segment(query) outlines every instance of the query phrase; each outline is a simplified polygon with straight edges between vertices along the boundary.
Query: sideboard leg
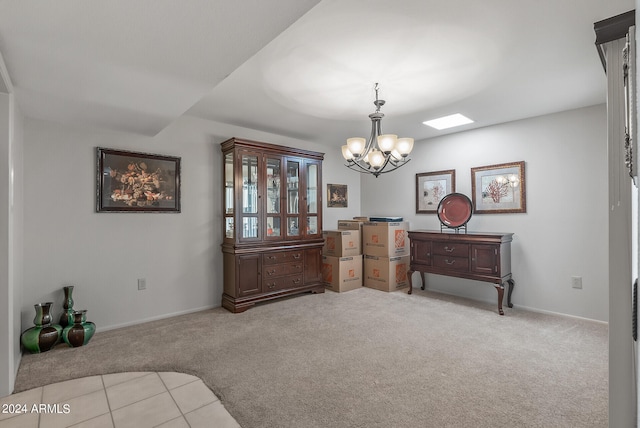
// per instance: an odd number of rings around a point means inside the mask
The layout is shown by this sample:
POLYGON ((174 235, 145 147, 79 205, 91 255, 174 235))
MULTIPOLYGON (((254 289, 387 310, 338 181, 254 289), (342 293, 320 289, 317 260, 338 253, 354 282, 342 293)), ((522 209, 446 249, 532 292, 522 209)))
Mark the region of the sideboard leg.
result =
POLYGON ((503 307, 502 306, 502 302, 504 295, 504 286, 502 284, 496 285, 495 286, 498 293, 498 307, 499 313, 500 315, 504 315, 503 307))
POLYGON ((513 279, 510 279, 507 281, 509 285, 507 299, 507 303, 509 308, 512 308, 513 306, 511 299, 511 297, 515 282, 513 279))
POLYGON ((421 271, 420 273, 422 282, 421 289, 421 290, 425 290, 426 286, 425 273, 421 271))
POLYGON ((412 287, 413 289, 412 280, 412 276, 414 272, 413 270, 408 270, 407 272, 407 276, 409 287, 407 293, 408 294, 412 294, 412 287))

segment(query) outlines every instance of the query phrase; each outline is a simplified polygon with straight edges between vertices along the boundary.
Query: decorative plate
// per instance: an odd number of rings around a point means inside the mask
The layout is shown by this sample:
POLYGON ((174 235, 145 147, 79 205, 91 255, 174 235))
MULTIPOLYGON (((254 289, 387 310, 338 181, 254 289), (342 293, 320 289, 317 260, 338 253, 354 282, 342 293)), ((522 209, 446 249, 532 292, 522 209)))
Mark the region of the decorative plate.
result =
POLYGON ((472 202, 466 195, 459 193, 451 193, 442 198, 438 206, 437 213, 440 222, 445 226, 449 228, 458 228, 463 226, 468 222, 472 215, 472 202))

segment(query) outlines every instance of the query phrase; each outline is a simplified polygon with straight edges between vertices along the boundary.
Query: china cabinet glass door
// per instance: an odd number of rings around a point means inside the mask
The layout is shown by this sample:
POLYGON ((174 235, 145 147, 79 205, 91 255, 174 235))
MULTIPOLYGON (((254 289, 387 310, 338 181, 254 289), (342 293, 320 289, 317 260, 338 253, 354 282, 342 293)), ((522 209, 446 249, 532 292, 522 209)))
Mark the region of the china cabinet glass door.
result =
POLYGON ((234 186, 234 173, 233 152, 225 153, 224 166, 224 207, 225 229, 225 238, 232 239, 234 238, 234 201, 235 197, 234 186))
POLYGON ((300 200, 299 202, 300 165, 299 161, 287 159, 286 181, 287 191, 286 200, 287 205, 286 226, 286 235, 289 237, 296 237, 300 235, 299 227, 300 223, 299 215, 300 211, 299 206, 300 200))
POLYGON ((319 176, 319 165, 315 163, 307 163, 306 166, 307 171, 306 178, 306 235, 319 235, 319 207, 320 203, 319 192, 320 181, 319 176))
POLYGON ((267 191, 266 206, 266 238, 282 239, 282 229, 281 225, 282 219, 282 207, 281 186, 282 170, 281 165, 283 161, 279 158, 266 158, 266 187, 267 191))
POLYGON ((241 212, 242 226, 241 224, 240 238, 259 238, 259 210, 258 199, 259 169, 258 164, 259 156, 252 154, 242 154, 241 159, 242 172, 241 173, 242 185, 241 212))

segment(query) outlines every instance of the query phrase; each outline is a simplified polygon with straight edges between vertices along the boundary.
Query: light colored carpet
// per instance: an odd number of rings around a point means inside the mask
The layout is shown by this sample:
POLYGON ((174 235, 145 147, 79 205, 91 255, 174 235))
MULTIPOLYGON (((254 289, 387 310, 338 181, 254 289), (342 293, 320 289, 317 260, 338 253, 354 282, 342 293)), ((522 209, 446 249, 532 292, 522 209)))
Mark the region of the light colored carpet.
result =
POLYGON ((87 346, 76 349, 61 347, 40 355, 24 355, 17 375, 16 392, 71 378, 125 371, 175 371, 197 375, 216 393, 234 418, 244 427, 386 427, 606 427, 608 423, 608 329, 604 324, 506 308, 506 316, 498 316, 495 306, 415 289, 413 296, 402 292, 390 293, 364 288, 340 294, 304 295, 259 305, 239 315, 220 308, 105 332, 98 332, 87 346))

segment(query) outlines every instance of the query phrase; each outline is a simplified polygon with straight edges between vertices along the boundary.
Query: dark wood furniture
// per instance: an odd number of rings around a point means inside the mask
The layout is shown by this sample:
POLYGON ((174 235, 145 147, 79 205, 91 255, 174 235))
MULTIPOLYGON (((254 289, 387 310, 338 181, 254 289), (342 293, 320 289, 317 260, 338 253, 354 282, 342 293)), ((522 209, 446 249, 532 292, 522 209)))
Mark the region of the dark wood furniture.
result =
POLYGON ((303 292, 323 293, 325 289, 321 276, 322 230, 322 193, 320 189, 323 154, 314 152, 243 139, 233 138, 222 143, 224 192, 223 196, 224 240, 222 246, 224 269, 224 290, 221 305, 232 312, 242 312, 259 302, 303 292))
POLYGON ((422 280, 421 289, 425 289, 425 273, 430 273, 463 278, 493 283, 498 292, 498 307, 500 315, 504 315, 502 304, 505 282, 509 284, 507 300, 509 308, 513 307, 511 297, 514 285, 511 270, 511 248, 512 233, 458 233, 443 231, 415 230, 408 233, 410 241, 410 269, 408 273, 410 287, 407 294, 412 293, 412 286, 411 279, 413 272, 420 272, 422 280))

